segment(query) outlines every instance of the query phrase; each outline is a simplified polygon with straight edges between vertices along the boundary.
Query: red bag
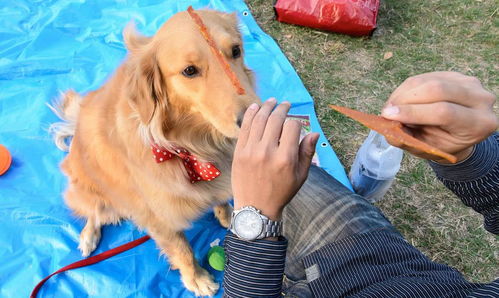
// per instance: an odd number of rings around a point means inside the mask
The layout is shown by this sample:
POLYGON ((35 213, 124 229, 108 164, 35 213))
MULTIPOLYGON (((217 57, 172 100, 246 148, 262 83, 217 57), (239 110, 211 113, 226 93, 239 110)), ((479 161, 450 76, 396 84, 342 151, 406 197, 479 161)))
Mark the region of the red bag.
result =
POLYGON ((376 21, 379 5, 379 0, 276 0, 275 9, 278 21, 310 27, 323 30, 347 34, 357 36, 370 35, 376 27, 376 21))

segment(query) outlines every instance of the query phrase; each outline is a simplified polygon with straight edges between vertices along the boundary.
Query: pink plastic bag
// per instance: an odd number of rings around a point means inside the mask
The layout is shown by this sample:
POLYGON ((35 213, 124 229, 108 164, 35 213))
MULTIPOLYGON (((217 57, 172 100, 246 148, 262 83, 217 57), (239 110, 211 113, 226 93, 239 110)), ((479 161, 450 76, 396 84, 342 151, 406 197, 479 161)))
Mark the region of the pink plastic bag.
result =
POLYGON ((356 36, 370 35, 376 27, 376 19, 379 7, 379 0, 276 0, 275 9, 278 21, 299 25, 356 36))

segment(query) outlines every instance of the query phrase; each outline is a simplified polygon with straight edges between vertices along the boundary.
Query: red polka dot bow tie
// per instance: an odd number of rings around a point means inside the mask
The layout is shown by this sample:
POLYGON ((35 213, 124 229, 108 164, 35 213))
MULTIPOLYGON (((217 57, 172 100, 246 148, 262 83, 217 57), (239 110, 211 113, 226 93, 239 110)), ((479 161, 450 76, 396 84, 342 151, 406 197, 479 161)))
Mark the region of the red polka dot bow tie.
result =
POLYGON ((190 152, 185 149, 181 148, 177 148, 172 151, 166 149, 152 144, 151 148, 156 162, 159 163, 169 160, 176 156, 182 160, 192 183, 199 181, 210 181, 214 179, 220 175, 220 171, 211 163, 207 162, 199 161, 196 156, 192 155, 190 152))

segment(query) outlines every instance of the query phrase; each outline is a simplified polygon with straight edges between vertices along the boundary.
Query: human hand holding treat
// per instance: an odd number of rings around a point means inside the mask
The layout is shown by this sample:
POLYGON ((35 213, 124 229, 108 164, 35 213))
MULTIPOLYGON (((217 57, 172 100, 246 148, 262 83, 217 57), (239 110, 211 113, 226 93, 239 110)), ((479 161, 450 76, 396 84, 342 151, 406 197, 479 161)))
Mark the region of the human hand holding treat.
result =
MULTIPOLYGON (((456 156, 458 161, 466 159, 472 152, 474 145, 486 138, 498 128, 499 124, 497 116, 492 108, 496 100, 495 95, 485 89, 477 78, 454 72, 434 72, 419 75, 409 78, 394 91, 390 97, 381 115, 385 118, 402 122, 407 126, 410 133, 418 139, 456 156)), ((419 157, 428 158, 423 152, 402 146, 400 147, 419 157)), ((432 160, 445 163, 441 158, 432 160)), ((395 146, 401 145, 395 142, 391 144, 395 146)))
POLYGON ((388 142, 393 145, 393 143, 398 144, 398 147, 410 148, 420 150, 435 157, 440 157, 445 159, 452 163, 456 163, 457 159, 456 157, 427 144, 415 138, 410 134, 404 130, 404 126, 400 122, 396 121, 388 120, 380 116, 368 114, 342 107, 333 105, 330 105, 331 108, 361 123, 371 129, 376 131, 385 137, 388 142))
MULTIPOLYGON (((478 79, 454 72, 434 72, 419 75, 409 78, 391 94, 382 113, 382 117, 364 114, 368 117, 359 116, 365 120, 353 118, 370 128, 379 132, 385 136, 388 142, 394 146, 399 147, 419 157, 442 163, 453 163, 461 161, 467 158, 473 150, 473 146, 486 138, 497 129, 499 122, 493 110, 496 96, 485 90, 478 79), (403 127, 396 122, 386 123, 387 119, 404 123, 403 127), (406 132, 406 136, 401 135, 400 131, 406 132), (411 137, 419 142, 414 142, 407 136, 411 137), (365 121, 369 117, 369 126, 365 121), (388 125, 393 127, 387 129, 388 125)), ((352 111, 358 115, 363 113, 352 111)))

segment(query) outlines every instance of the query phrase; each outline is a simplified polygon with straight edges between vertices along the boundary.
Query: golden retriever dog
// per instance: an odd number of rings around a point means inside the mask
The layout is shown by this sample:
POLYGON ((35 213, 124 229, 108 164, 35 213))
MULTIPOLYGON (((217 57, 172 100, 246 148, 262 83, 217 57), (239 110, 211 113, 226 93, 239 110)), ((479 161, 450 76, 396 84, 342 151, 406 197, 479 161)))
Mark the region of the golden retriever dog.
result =
POLYGON ((207 271, 199 266, 195 259, 191 248, 182 231, 207 210, 213 207, 215 215, 223 227, 228 227, 232 208, 226 202, 231 196, 231 161, 242 115, 251 103, 260 102, 254 91, 252 72, 244 65, 242 41, 236 15, 206 10, 197 10, 199 15, 246 92, 240 95, 216 58, 200 31, 187 12, 180 12, 172 17, 151 37, 140 36, 131 25, 124 30, 124 38, 128 51, 127 58, 110 79, 99 89, 83 97, 71 91, 64 94, 54 110, 65 122, 53 124, 56 144, 63 148, 66 137, 73 136, 67 156, 60 166, 70 181, 64 195, 66 203, 77 215, 87 220, 81 233, 79 248, 84 256, 88 256, 97 246, 101 236, 101 225, 118 223, 122 219, 130 219, 139 227, 146 230, 167 257, 173 269, 179 269, 186 288, 199 296, 213 295, 220 288, 207 271), (151 146, 166 148, 171 152, 180 149, 186 149, 200 161, 210 162, 222 173, 213 180, 193 183, 182 160, 176 156, 158 164, 154 158, 151 146))

